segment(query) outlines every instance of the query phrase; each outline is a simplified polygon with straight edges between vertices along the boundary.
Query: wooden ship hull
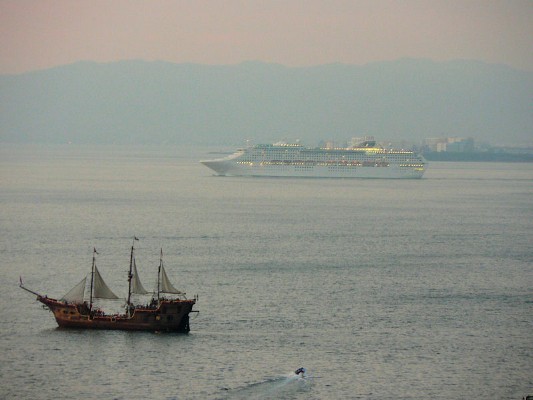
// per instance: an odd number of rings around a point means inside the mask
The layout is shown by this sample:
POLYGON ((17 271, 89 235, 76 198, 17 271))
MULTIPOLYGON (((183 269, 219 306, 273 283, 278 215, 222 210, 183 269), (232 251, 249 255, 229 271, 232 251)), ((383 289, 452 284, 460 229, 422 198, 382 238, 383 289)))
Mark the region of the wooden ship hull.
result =
POLYGON ((37 300, 44 304, 53 314, 59 327, 64 328, 116 330, 149 331, 176 332, 182 332, 186 333, 190 331, 189 322, 189 313, 194 312, 192 308, 196 300, 161 300, 158 306, 138 306, 133 309, 131 316, 124 314, 104 314, 97 310, 90 311, 86 305, 71 304, 43 296, 38 296, 37 300))

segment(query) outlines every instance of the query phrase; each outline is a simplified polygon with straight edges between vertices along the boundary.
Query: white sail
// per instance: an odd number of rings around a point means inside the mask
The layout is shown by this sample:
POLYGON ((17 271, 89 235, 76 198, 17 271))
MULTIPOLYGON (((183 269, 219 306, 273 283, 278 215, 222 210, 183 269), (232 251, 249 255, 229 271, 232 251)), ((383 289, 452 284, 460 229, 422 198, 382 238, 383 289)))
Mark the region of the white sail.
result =
POLYGON ((132 278, 132 282, 131 293, 138 294, 148 294, 149 292, 145 290, 139 278, 135 262, 133 264, 133 269, 132 274, 133 274, 132 278))
POLYGON ((86 277, 74 287, 66 294, 59 300, 71 303, 79 304, 83 303, 84 299, 84 295, 86 282, 86 277))
POLYGON ((184 295, 185 294, 174 287, 168 278, 168 277, 163 266, 161 264, 161 287, 160 292, 178 294, 184 295))
POLYGON ((94 274, 93 293, 93 297, 95 298, 114 299, 118 299, 118 296, 115 295, 107 285, 102 278, 97 268, 94 265, 94 274))

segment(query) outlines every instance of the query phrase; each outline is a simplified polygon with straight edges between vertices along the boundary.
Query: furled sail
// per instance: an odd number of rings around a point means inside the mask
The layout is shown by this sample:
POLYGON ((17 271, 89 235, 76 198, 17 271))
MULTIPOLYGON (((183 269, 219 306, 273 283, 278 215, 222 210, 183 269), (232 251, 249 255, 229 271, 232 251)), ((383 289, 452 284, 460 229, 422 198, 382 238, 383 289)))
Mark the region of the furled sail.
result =
POLYGON ((93 297, 97 298, 112 299, 119 299, 110 289, 102 278, 96 266, 94 266, 94 274, 93 293, 93 297))
POLYGON ((139 278, 135 262, 133 263, 132 282, 132 287, 131 292, 135 294, 148 294, 149 292, 145 290, 139 278))
POLYGON ((185 294, 174 287, 168 278, 168 277, 163 266, 161 264, 161 287, 160 292, 178 294, 184 295, 185 294))
POLYGON ((79 304, 83 303, 84 299, 84 295, 86 282, 86 277, 74 287, 66 294, 59 300, 71 303, 79 304))

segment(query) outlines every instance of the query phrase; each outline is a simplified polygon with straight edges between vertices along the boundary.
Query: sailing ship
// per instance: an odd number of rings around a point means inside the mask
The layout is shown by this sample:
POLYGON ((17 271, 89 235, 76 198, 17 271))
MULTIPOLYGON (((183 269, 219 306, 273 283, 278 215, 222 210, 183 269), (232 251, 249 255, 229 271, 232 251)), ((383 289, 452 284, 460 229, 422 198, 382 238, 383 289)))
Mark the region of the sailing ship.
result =
POLYGON ((195 312, 192 309, 197 300, 197 296, 193 299, 187 299, 185 294, 174 287, 170 281, 163 266, 163 253, 161 249, 157 280, 157 288, 148 304, 133 304, 132 295, 148 295, 148 291, 144 289, 137 272, 134 251, 135 237, 131 249, 128 279, 128 294, 124 313, 114 314, 108 314, 94 304, 95 299, 119 299, 104 281, 96 265, 97 249, 93 250, 92 266, 90 276, 90 285, 87 284, 88 275, 60 299, 51 298, 33 291, 24 286, 21 277, 20 282, 21 288, 37 296, 37 300, 53 313, 57 323, 62 328, 147 331, 190 332, 189 314, 195 312), (89 292, 88 301, 85 292, 89 292), (174 295, 168 299, 165 295, 174 295))

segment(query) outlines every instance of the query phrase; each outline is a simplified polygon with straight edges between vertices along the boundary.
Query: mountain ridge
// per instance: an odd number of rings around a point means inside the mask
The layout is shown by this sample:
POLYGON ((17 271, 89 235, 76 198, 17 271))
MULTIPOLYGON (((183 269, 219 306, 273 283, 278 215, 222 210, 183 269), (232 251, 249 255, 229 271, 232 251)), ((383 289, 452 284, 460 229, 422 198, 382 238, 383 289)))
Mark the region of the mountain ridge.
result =
POLYGON ((354 136, 373 135, 378 139, 419 141, 426 137, 447 136, 473 137, 479 141, 524 143, 533 141, 533 113, 531 109, 533 90, 533 73, 514 69, 505 65, 466 60, 439 62, 423 59, 402 59, 394 61, 355 65, 337 63, 305 67, 288 67, 278 64, 250 61, 233 65, 175 64, 170 62, 137 60, 102 63, 87 61, 21 74, 0 76, 0 142, 155 144, 160 143, 234 144, 250 138, 257 142, 271 142, 283 138, 298 138, 311 144, 323 139, 343 140, 354 136))

